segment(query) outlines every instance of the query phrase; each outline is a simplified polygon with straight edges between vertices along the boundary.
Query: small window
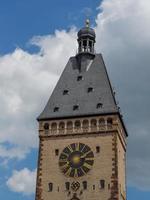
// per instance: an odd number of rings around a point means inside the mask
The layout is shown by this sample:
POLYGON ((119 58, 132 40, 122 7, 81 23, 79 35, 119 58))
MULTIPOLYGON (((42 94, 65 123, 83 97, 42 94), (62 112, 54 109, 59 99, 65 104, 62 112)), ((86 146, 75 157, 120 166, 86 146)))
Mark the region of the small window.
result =
POLYGON ((96 146, 96 153, 99 153, 100 151, 100 147, 98 146, 96 146))
POLYGON ((64 90, 63 93, 63 95, 68 95, 69 91, 68 90, 64 90))
POLYGON ((88 93, 93 92, 93 88, 91 87, 89 87, 87 91, 88 93))
POLYGON ((110 191, 110 184, 108 184, 108 188, 110 191))
POLYGON ((93 185, 93 190, 95 190, 95 185, 93 185))
POLYGON ((65 127, 65 123, 64 122, 60 122, 59 125, 59 129, 64 129, 65 127))
POLYGON ((83 77, 82 76, 78 76, 77 79, 77 81, 79 81, 83 80, 83 77))
POLYGON ((87 40, 83 40, 83 46, 87 46, 87 40))
POLYGON ((51 130, 54 131, 52 130, 57 130, 57 123, 53 122, 51 125, 51 130))
POLYGON ((113 123, 113 122, 112 118, 108 118, 107 120, 107 124, 110 125, 114 124, 113 123))
POLYGON ((79 105, 74 105, 73 108, 74 111, 79 109, 79 105))
POLYGON ((96 119, 92 119, 91 122, 91 127, 94 128, 97 126, 97 120, 96 119))
POLYGON ((98 103, 96 107, 97 109, 102 108, 103 104, 102 103, 98 103))
POLYGON ((82 126, 84 129, 89 127, 89 121, 87 120, 83 120, 82 126))
POLYGON ((72 129, 73 128, 73 124, 72 121, 68 121, 70 122, 67 122, 67 129, 72 129))
POLYGON ((58 156, 59 154, 59 149, 55 149, 55 155, 58 156))
POLYGON ((47 130, 49 129, 49 124, 47 123, 44 124, 44 129, 47 130))
POLYGON ((70 190, 70 182, 66 182, 65 184, 66 188, 66 190, 70 190))
POLYGON ((83 181, 82 184, 83 182, 83 189, 86 190, 87 188, 87 181, 83 181))
POLYGON ((92 41, 90 39, 89 43, 89 46, 92 47, 92 41))
POLYGON ((81 48, 81 44, 82 44, 80 40, 79 45, 81 48))
POLYGON ((99 120, 99 124, 101 125, 105 125, 105 119, 101 118, 99 120))
POLYGON ((105 180, 100 180, 100 189, 104 189, 105 187, 105 180))
POLYGON ((48 185, 49 189, 49 192, 52 192, 53 188, 53 183, 49 183, 48 185))
POLYGON ((54 112, 58 112, 59 111, 59 107, 55 107, 54 110, 54 112))
POLYGON ((82 189, 80 192, 80 195, 84 194, 83 193, 82 189))
POLYGON ((75 121, 75 127, 80 127, 81 125, 80 121, 78 120, 79 121, 75 121))

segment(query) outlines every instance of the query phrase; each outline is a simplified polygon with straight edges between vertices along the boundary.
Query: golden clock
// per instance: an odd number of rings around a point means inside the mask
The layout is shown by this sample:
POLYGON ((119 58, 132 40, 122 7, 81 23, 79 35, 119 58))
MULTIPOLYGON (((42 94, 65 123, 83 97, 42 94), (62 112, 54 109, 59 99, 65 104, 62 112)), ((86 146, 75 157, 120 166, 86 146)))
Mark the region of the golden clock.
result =
POLYGON ((59 166, 61 170, 66 176, 73 177, 80 177, 88 173, 92 167, 94 163, 94 154, 89 146, 82 143, 74 143, 64 148, 64 149, 60 155, 59 160, 59 166))

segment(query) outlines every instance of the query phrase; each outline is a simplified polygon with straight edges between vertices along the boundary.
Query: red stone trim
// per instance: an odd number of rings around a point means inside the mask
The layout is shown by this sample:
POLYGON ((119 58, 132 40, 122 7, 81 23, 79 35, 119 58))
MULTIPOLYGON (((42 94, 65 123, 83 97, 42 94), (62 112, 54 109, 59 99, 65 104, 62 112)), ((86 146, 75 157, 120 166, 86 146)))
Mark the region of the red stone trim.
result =
POLYGON ((36 185, 36 191, 35 200, 43 200, 42 197, 42 177, 41 179, 42 173, 42 162, 40 162, 44 159, 42 157, 43 153, 42 155, 43 147, 43 139, 40 139, 39 146, 38 162, 37 176, 36 185))
POLYGON ((118 181, 118 158, 117 143, 117 133, 115 133, 113 134, 112 143, 112 150, 113 154, 112 161, 112 169, 111 184, 111 191, 110 198, 107 200, 119 200, 119 196, 118 181))

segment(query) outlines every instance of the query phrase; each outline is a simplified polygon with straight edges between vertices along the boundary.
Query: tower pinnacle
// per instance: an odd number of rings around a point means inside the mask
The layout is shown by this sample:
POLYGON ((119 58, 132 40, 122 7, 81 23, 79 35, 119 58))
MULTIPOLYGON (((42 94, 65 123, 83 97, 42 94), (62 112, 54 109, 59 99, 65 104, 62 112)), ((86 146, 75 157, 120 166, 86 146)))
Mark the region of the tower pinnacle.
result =
POLYGON ((88 19, 86 19, 85 24, 88 29, 90 26, 90 20, 88 19))
POLYGON ((79 43, 78 50, 78 54, 85 53, 95 54, 94 46, 95 42, 96 35, 94 29, 93 30, 90 26, 90 22, 88 18, 85 23, 85 27, 81 28, 78 33, 78 45, 79 43))

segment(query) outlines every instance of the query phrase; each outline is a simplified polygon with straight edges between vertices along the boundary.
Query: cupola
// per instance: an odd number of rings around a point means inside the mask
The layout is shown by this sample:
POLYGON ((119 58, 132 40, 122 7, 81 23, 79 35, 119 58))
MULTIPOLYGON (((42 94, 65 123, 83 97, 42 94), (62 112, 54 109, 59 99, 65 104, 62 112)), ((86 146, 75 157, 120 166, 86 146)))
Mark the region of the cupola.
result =
POLYGON ((83 27, 83 28, 79 30, 78 35, 78 54, 85 53, 95 54, 94 46, 95 42, 96 35, 94 29, 90 28, 90 22, 87 18, 85 25, 85 27, 83 27))

